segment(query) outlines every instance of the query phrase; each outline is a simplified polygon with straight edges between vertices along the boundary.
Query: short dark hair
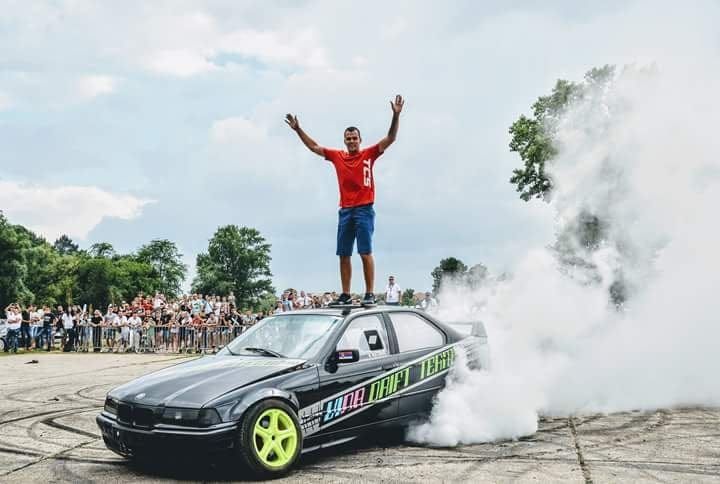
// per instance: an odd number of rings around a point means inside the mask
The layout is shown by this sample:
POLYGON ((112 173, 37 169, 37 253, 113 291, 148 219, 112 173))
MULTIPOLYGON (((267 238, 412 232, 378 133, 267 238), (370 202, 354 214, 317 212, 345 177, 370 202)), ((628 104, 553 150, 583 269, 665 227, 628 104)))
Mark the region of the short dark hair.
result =
POLYGON ((361 134, 359 129, 357 127, 353 126, 348 126, 344 131, 344 133, 351 132, 357 132, 359 137, 361 138, 361 134))

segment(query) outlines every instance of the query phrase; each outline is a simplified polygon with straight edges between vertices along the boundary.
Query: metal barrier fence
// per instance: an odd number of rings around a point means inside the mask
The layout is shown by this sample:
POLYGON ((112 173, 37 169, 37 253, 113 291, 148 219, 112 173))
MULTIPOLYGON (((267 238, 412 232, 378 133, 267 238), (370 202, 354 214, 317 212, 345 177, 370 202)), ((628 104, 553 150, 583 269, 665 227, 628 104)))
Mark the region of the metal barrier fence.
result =
POLYGON ((49 348, 56 350, 84 352, 96 352, 179 353, 213 353, 222 348, 249 327, 245 325, 168 325, 146 326, 134 328, 127 326, 119 327, 95 326, 89 325, 77 325, 69 330, 31 326, 29 346, 26 337, 20 337, 17 345, 20 349, 30 346, 39 349, 49 348))

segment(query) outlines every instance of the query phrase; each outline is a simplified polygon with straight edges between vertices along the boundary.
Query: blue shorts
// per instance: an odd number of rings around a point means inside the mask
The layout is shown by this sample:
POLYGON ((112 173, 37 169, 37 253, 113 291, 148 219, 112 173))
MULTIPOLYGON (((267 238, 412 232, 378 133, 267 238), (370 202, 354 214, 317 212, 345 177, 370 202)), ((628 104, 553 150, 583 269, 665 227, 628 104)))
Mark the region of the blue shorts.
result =
POLYGON ((372 254, 372 237, 374 230, 374 224, 375 212, 372 204, 358 206, 346 208, 341 208, 339 211, 337 235, 337 249, 336 254, 339 256, 351 256, 355 240, 357 240, 357 250, 359 254, 372 254))

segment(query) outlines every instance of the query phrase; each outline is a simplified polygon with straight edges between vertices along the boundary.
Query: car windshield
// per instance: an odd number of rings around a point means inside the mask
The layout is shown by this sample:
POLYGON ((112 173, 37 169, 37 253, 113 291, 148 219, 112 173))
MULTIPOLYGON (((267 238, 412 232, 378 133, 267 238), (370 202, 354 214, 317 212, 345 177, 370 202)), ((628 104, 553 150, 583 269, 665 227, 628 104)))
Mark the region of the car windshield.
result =
POLYGON ((268 356, 273 352, 283 357, 308 359, 314 356, 324 344, 336 326, 342 319, 336 316, 323 314, 294 314, 272 316, 262 320, 229 343, 226 349, 232 354, 268 356))

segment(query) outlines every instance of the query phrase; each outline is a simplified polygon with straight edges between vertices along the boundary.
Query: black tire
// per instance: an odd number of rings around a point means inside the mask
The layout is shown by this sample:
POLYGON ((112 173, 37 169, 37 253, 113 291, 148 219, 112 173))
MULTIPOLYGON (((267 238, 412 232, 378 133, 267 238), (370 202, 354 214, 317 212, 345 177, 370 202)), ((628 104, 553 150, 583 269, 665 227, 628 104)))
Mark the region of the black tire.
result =
POLYGON ((260 401, 246 411, 240 426, 237 451, 243 463, 252 473, 256 477, 264 479, 272 479, 284 476, 293 468, 301 453, 303 436, 300 424, 294 409, 283 400, 273 398, 260 401), (281 410, 289 416, 297 434, 295 449, 285 464, 270 467, 259 456, 256 449, 254 430, 256 424, 266 411, 273 409, 281 410))

